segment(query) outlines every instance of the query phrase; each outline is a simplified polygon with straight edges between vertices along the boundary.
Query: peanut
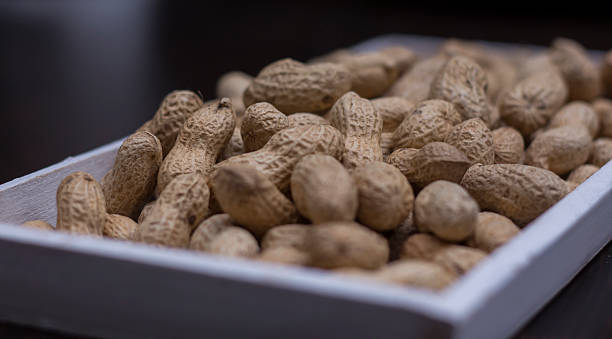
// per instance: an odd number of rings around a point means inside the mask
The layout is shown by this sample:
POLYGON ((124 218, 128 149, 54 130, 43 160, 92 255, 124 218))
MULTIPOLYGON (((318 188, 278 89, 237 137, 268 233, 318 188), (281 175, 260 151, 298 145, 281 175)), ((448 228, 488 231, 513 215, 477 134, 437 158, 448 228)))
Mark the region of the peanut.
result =
POLYGON ((267 231, 262 239, 261 246, 263 250, 265 250, 280 247, 288 247, 303 251, 305 250, 305 244, 307 235, 313 227, 309 225, 295 224, 288 224, 275 227, 267 231))
POLYGON ((612 138, 597 138, 593 143, 592 151, 589 160, 590 163, 594 165, 599 167, 603 167, 606 163, 612 159, 612 138))
POLYGON ((63 179, 58 188, 56 196, 57 202, 57 217, 56 230, 95 236, 101 236, 104 227, 106 215, 106 208, 105 201, 101 186, 90 174, 83 172, 74 172, 63 179))
POLYGON ((524 153, 525 145, 524 140, 519 131, 511 127, 502 127, 492 131, 491 133, 493 140, 493 147, 495 155, 494 163, 499 164, 507 163, 510 164, 521 164, 524 160, 524 153))
POLYGON ((475 230, 472 236, 467 242, 469 246, 477 248, 489 253, 506 243, 519 233, 520 229, 508 218, 496 213, 488 212, 482 212, 478 214, 478 218, 475 230))
POLYGON ((344 139, 341 133, 333 127, 328 125, 310 125, 285 129, 274 135, 263 148, 256 151, 247 153, 230 158, 215 165, 215 170, 232 164, 240 164, 252 166, 274 183, 279 190, 284 191, 289 187, 291 174, 296 164, 303 156, 317 152, 329 155, 337 159, 341 157, 344 147, 344 139))
POLYGON ((304 266, 310 262, 309 254, 306 252, 298 250, 292 247, 273 247, 264 250, 255 258, 258 260, 272 263, 281 264, 304 266))
POLYGON ((425 59, 418 62, 408 71, 403 74, 391 87, 385 94, 385 96, 395 96, 402 97, 413 102, 419 102, 425 100, 429 97, 431 85, 436 75, 446 62, 446 57, 442 56, 437 56, 425 59))
POLYGON ((290 128, 303 126, 318 125, 329 125, 329 122, 324 118, 320 116, 314 114, 308 113, 295 113, 287 116, 288 126, 290 128))
POLYGON ((266 102, 260 102, 252 105, 247 108, 240 129, 245 151, 250 152, 254 151, 263 147, 273 135, 289 126, 286 115, 279 111, 273 106, 266 102))
POLYGON ((172 179, 181 174, 198 172, 205 176, 211 173, 217 158, 230 139, 235 127, 235 115, 229 98, 222 98, 217 104, 200 109, 187 120, 181 129, 175 145, 163 161, 159 170, 156 191, 156 195, 160 194, 172 179))
POLYGON ((244 103, 247 107, 257 102, 268 102, 286 114, 298 112, 317 112, 327 109, 333 105, 339 97, 351 89, 351 74, 344 66, 328 63, 322 63, 309 65, 290 59, 282 59, 271 64, 262 69, 245 91, 243 97, 244 103))
POLYGON ((384 238, 375 232, 361 225, 351 222, 331 222, 317 225, 307 234, 306 243, 306 247, 310 256, 310 264, 317 267, 326 268, 354 267, 368 269, 374 269, 382 266, 387 262, 389 254, 388 244, 384 238))
POLYGON ((249 75, 239 71, 234 71, 223 74, 218 80, 216 87, 216 95, 220 98, 227 97, 231 99, 235 111, 238 116, 242 115, 245 109, 245 106, 242 100, 243 93, 253 80, 253 78, 249 75))
POLYGON ((348 92, 339 99, 333 106, 331 110, 331 125, 337 128, 345 137, 344 152, 342 156, 343 164, 350 170, 361 164, 376 161, 382 161, 382 150, 380 143, 383 122, 381 116, 370 101, 362 98, 354 92, 348 92))
POLYGON ((432 142, 418 150, 410 149, 399 149, 395 151, 388 157, 387 162, 397 167, 406 177, 410 183, 415 185, 421 188, 436 180, 445 180, 453 182, 459 182, 470 165, 470 161, 463 153, 453 146, 442 142, 432 142))
POLYGON ((138 223, 140 224, 150 213, 155 203, 155 201, 151 201, 144 206, 138 218, 138 223))
POLYGON ((296 206, 301 215, 307 218, 316 224, 331 221, 353 221, 357 213, 358 203, 357 188, 352 177, 339 161, 332 156, 321 154, 312 154, 304 157, 296 165, 291 176, 291 193, 296 206))
POLYGON ((530 222, 541 214, 567 194, 567 187, 564 181, 554 173, 545 169, 519 164, 503 164, 485 165, 477 164, 470 167, 461 180, 461 184, 478 203, 481 209, 492 211, 503 215, 511 219, 519 226, 523 226, 530 222))
POLYGON ((448 134, 452 130, 453 126, 461 122, 461 116, 455 109, 453 104, 443 100, 429 100, 418 103, 413 110, 400 124, 393 133, 394 144, 394 148, 420 148, 431 142, 440 141, 444 141, 448 134))
POLYGON ((400 258, 405 259, 414 259, 433 260, 434 256, 439 250, 448 245, 449 244, 432 235, 427 233, 418 233, 410 236, 403 242, 400 255, 400 258))
POLYGON ((612 100, 600 98, 593 101, 592 105, 593 109, 598 115, 600 123, 600 127, 599 136, 606 137, 612 137, 612 100))
POLYGON ((415 221, 419 229, 429 231, 433 233, 441 239, 452 242, 459 242, 467 239, 474 231, 476 224, 479 211, 479 207, 477 203, 468 193, 464 188, 455 183, 441 180, 427 185, 417 196, 415 200, 415 221))
POLYGON ((473 118, 465 121, 457 125, 450 131, 445 139, 446 143, 455 147, 459 150, 463 152, 472 163, 493 164, 495 157, 493 138, 489 129, 483 121, 479 118, 473 118))
POLYGON ((463 275, 477 265, 481 261, 486 258, 487 253, 479 249, 457 245, 449 245, 442 248, 436 252, 433 258, 433 261, 447 270, 447 271, 452 272, 458 276, 463 275))
POLYGON ((199 173, 195 172, 176 176, 166 187, 159 196, 148 215, 133 233, 132 240, 145 243, 165 246, 186 248, 189 244, 189 238, 192 231, 204 218, 207 214, 210 194, 206 179, 199 173))
POLYGON ((236 126, 232 135, 230 139, 226 145, 220 155, 218 161, 222 161, 241 154, 245 152, 243 139, 242 139, 240 126, 236 126))
POLYGON ((395 59, 388 55, 378 52, 371 52, 367 53, 349 55, 341 59, 339 63, 347 68, 351 75, 351 90, 360 96, 366 98, 371 98, 379 96, 383 94, 397 78, 399 74, 399 70, 395 59))
POLYGON ((217 214, 208 218, 198 225, 191 237, 188 248, 198 251, 206 252, 219 255, 241 257, 254 257, 259 251, 259 245, 253 235, 244 229, 232 224, 230 216, 226 214, 217 214))
POLYGON ((106 202, 107 212, 113 214, 120 214, 136 220, 144 206, 150 199, 155 189, 158 171, 162 162, 162 147, 159 140, 152 134, 148 132, 136 132, 130 136, 123 142, 118 151, 113 168, 100 180, 106 202))
POLYGON ((414 103, 406 99, 399 97, 383 97, 371 100, 371 102, 374 107, 379 113, 383 121, 383 127, 382 132, 385 133, 393 132, 414 109, 414 103))
POLYGON ((552 62, 550 56, 546 53, 542 53, 529 56, 525 60, 520 63, 518 70, 518 80, 520 81, 529 77, 537 73, 547 72, 558 73, 559 71, 556 66, 552 62))
POLYGON ((508 125, 517 129, 524 137, 528 137, 537 130, 545 126, 554 113, 562 106, 566 99, 568 91, 566 86, 563 80, 556 71, 554 72, 542 72, 536 73, 520 81, 500 99, 500 111, 501 119, 508 125))
POLYGON ((223 211, 228 214, 240 225, 246 228, 257 236, 261 236, 269 229, 274 226, 297 222, 298 215, 295 207, 274 185, 271 181, 253 167, 241 165, 229 165, 217 169, 212 177, 212 186, 214 194, 223 211))
POLYGON ((604 57, 604 60, 602 64, 601 72, 601 76, 603 87, 604 92, 607 97, 612 97, 612 50, 608 51, 604 57))
POLYGON ((390 283, 394 283, 404 285, 411 286, 439 291, 451 284, 457 278, 454 274, 437 264, 421 260, 404 259, 397 261, 386 266, 377 271, 374 277, 378 280, 390 283))
POLYGON ((558 38, 553 41, 550 52, 551 61, 560 71, 568 87, 570 100, 592 100, 600 94, 601 90, 601 81, 599 72, 595 65, 592 63, 583 47, 575 41, 563 38, 558 38))
POLYGON ((106 214, 105 224, 103 230, 103 236, 110 238, 118 239, 123 240, 129 240, 132 234, 138 226, 138 224, 128 217, 122 215, 116 214, 106 214))
POLYGON ((374 162, 356 167, 353 173, 353 177, 358 190, 359 204, 359 208, 357 211, 357 219, 360 223, 380 232, 394 229, 412 213, 414 195, 410 184, 404 175, 394 166, 381 162, 374 162))
POLYGON ((552 128, 564 126, 568 126, 581 125, 587 129, 592 138, 594 138, 598 135, 600 126, 599 119, 597 114, 590 105, 585 102, 579 101, 574 101, 562 107, 551 119, 548 127, 552 128))
POLYGON ((550 129, 538 135, 531 143, 526 151, 525 163, 528 165, 539 167, 549 170, 559 175, 565 174, 586 162, 593 144, 588 131, 581 125, 575 126, 564 126, 550 129))
POLYGON ((323 55, 318 56, 308 60, 308 64, 327 63, 338 63, 344 59, 354 54, 353 52, 347 49, 340 48, 342 49, 337 49, 323 55))
POLYGON ((585 164, 578 167, 572 171, 568 177, 567 181, 572 182, 577 184, 581 184, 585 181, 596 172, 598 171, 600 167, 593 165, 589 164, 585 164))
POLYGON ((418 58, 416 54, 410 49, 404 46, 400 45, 393 45, 383 48, 378 52, 389 57, 394 60, 397 69, 400 74, 410 69, 414 65, 418 58))
POLYGON ((21 225, 25 227, 40 229, 41 230, 55 230, 55 228, 50 224, 45 221, 41 220, 32 220, 26 222, 21 225))
POLYGON ((445 100, 454 104, 456 109, 461 115, 464 120, 475 118, 481 118, 488 126, 492 126, 491 115, 492 107, 488 101, 486 90, 488 83, 486 77, 486 73, 474 62, 470 59, 462 56, 455 56, 450 59, 438 73, 431 86, 430 98, 445 100))
POLYGON ((137 131, 147 131, 155 135, 160 141, 162 148, 164 157, 169 153, 173 146, 179 132, 185 121, 199 109, 204 106, 201 98, 196 93, 186 90, 170 92, 163 100, 153 118, 137 131))

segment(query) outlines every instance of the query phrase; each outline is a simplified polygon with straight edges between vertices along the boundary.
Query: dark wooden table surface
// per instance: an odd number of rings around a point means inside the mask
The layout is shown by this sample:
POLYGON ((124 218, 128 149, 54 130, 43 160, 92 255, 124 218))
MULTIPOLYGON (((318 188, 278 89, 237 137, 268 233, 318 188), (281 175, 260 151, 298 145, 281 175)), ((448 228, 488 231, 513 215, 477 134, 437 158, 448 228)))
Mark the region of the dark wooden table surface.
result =
MULTIPOLYGON (((152 115, 164 94, 175 88, 199 89, 207 99, 214 96, 215 81, 223 73, 236 69, 252 74, 271 61, 290 56, 302 60, 385 33, 404 33, 546 45, 556 36, 572 37, 593 49, 612 49, 612 23, 604 12, 592 6, 556 5, 555 11, 545 8, 523 7, 498 8, 440 6, 425 3, 379 1, 291 2, 212 5, 206 2, 115 1, 26 1, 0 1, 0 125, 1 183, 55 163, 68 156, 78 154, 127 135, 152 115)), ((612 245, 608 245, 566 288, 517 334, 517 338, 612 338, 612 245)), ((0 324, 0 338, 71 338, 66 335, 8 324, 0 324)))

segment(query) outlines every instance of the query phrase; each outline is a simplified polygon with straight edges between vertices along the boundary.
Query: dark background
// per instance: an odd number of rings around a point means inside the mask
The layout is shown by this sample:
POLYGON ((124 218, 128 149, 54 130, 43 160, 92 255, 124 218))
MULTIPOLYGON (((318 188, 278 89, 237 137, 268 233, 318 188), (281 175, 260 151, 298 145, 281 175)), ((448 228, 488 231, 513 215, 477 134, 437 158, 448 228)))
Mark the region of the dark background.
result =
MULTIPOLYGON (((216 79, 225 72, 237 69, 253 75, 269 62, 289 56, 302 61, 339 47, 348 46, 385 33, 403 33, 547 45, 554 37, 563 36, 578 40, 589 49, 612 49, 612 21, 609 9, 594 2, 570 2, 539 8, 529 5, 497 3, 493 6, 448 5, 440 2, 340 1, 308 1, 298 2, 212 4, 205 2, 109 1, 0 1, 0 184, 127 135, 152 116, 164 95, 175 88, 200 90, 206 99, 213 98, 216 79)), ((520 338, 612 338, 612 247, 608 246, 561 294, 520 333, 520 338)), ((0 337, 57 338, 62 336, 29 329, 0 324, 0 337)))

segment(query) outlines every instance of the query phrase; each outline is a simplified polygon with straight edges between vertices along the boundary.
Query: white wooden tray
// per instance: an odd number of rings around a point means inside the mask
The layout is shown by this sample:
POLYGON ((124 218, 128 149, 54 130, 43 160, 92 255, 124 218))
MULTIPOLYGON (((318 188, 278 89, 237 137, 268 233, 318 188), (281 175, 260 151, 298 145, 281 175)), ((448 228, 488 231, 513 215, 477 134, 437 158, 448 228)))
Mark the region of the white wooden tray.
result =
MULTIPOLYGON (((154 248, 146 245, 48 232, 10 225, 40 218, 55 223, 55 192, 60 181, 69 173, 79 170, 89 172, 99 180, 112 166, 120 140, 0 186, 0 320, 80 334, 118 338, 285 338, 502 338, 510 336, 552 298, 612 237, 612 165, 608 164, 532 223, 512 241, 495 252, 452 286, 438 294, 422 290, 351 280, 314 269, 280 266, 252 261, 219 257, 182 250, 154 248)), ((359 50, 375 48, 388 43, 405 43, 411 46, 426 45, 433 49, 440 40, 407 36, 386 36, 355 46, 359 50)))

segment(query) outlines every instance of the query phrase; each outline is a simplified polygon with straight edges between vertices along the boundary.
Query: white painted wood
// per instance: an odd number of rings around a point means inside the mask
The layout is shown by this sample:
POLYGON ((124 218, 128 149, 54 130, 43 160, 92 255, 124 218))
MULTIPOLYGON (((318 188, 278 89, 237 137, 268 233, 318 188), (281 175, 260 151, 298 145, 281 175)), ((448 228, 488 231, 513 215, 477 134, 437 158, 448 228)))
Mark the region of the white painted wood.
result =
MULTIPOLYGON (((530 225, 511 242, 497 251, 447 290, 440 294, 419 290, 351 280, 313 269, 295 268, 136 244, 35 230, 11 225, 34 219, 42 219, 55 224, 55 192, 58 184, 69 173, 79 170, 88 172, 99 179, 111 168, 120 140, 0 186, 0 319, 36 326, 98 336, 122 338, 145 337, 242 337, 256 335, 264 337, 329 338, 369 337, 502 338, 510 336, 567 283, 612 237, 612 180, 612 165, 607 165, 530 225)), ((381 37, 355 46, 359 50, 369 50, 393 43, 406 43, 421 52, 435 52, 441 39, 395 35, 381 37)), ((501 48, 517 48, 511 45, 495 44, 501 48)))

